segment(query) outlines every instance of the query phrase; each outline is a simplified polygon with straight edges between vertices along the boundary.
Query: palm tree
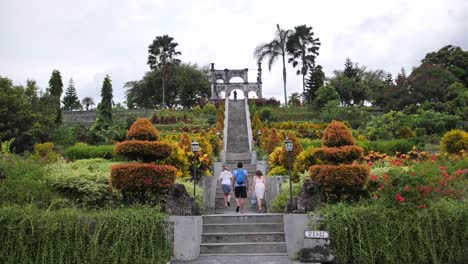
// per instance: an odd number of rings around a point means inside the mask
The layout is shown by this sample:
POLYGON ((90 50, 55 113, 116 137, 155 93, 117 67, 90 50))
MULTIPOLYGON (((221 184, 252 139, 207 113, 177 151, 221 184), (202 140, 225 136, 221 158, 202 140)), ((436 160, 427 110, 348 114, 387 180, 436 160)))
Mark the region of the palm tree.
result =
POLYGON ((175 49, 179 43, 173 42, 174 38, 170 37, 167 34, 162 36, 158 36, 154 39, 152 44, 148 48, 149 55, 147 64, 150 65, 150 70, 158 69, 162 69, 162 89, 163 93, 162 98, 162 107, 165 107, 165 86, 167 75, 167 66, 171 64, 180 64, 180 60, 175 58, 177 56, 183 54, 175 49))
POLYGON ((89 106, 95 105, 94 101, 92 97, 84 97, 82 100, 82 104, 86 107, 86 111, 90 110, 89 109, 89 106))
POLYGON ((305 77, 307 73, 310 66, 315 66, 315 59, 319 54, 319 49, 321 44, 318 38, 314 38, 314 34, 311 27, 307 27, 304 23, 304 25, 296 26, 293 33, 289 38, 287 44, 287 51, 291 56, 287 62, 292 64, 294 68, 300 64, 301 68, 297 70, 297 76, 302 74, 303 80, 303 94, 305 90, 305 77))
POLYGON ((283 67, 283 85, 284 89, 285 105, 287 105, 286 77, 286 59, 287 53, 286 46, 289 34, 290 34, 290 30, 285 30, 281 29, 277 23, 277 28, 274 39, 270 42, 261 44, 256 47, 254 53, 254 57, 257 59, 258 63, 261 63, 265 57, 268 57, 268 68, 270 72, 273 64, 280 55, 282 57, 283 67))

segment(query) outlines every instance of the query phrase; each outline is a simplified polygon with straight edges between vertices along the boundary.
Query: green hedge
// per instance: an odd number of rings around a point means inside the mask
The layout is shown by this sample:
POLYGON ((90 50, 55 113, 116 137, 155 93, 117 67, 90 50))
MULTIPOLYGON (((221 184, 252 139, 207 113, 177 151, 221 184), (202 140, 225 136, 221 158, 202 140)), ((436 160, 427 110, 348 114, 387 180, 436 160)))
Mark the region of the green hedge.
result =
POLYGON ((169 261, 171 254, 171 244, 167 241, 165 216, 154 209, 142 207, 100 211, 91 211, 72 209, 64 209, 56 211, 46 211, 28 207, 5 207, 0 209, 0 263, 6 264, 29 263, 161 263, 165 264, 169 261))
POLYGON ((441 264, 450 263, 468 263, 468 203, 442 200, 434 204, 431 208, 408 211, 382 207, 377 205, 364 205, 348 206, 341 204, 329 207, 320 212, 325 217, 318 228, 312 225, 312 229, 319 228, 330 231, 332 246, 336 251, 338 263, 355 264, 376 263, 396 264, 409 263, 437 263, 441 264))
POLYGON ((413 148, 411 147, 419 145, 415 141, 406 139, 396 139, 395 140, 391 140, 369 141, 361 141, 356 143, 357 146, 363 147, 366 154, 371 150, 382 153, 394 156, 396 152, 407 153, 413 148))
POLYGON ((114 151, 115 145, 104 145, 92 146, 82 143, 78 143, 73 146, 66 149, 65 152, 65 156, 72 160, 96 158, 111 159, 114 157, 114 151))

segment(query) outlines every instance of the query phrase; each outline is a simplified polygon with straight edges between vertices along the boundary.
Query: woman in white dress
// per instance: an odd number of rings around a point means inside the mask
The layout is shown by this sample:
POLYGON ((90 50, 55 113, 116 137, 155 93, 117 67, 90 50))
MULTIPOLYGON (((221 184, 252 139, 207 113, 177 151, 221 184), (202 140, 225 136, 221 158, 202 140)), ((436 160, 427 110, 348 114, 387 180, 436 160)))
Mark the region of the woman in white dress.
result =
POLYGON ((259 212, 262 212, 262 204, 261 200, 265 198, 264 197, 265 191, 267 191, 266 187, 266 183, 265 178, 260 170, 257 170, 257 171, 254 177, 253 183, 253 187, 254 193, 257 199, 257 203, 259 212))

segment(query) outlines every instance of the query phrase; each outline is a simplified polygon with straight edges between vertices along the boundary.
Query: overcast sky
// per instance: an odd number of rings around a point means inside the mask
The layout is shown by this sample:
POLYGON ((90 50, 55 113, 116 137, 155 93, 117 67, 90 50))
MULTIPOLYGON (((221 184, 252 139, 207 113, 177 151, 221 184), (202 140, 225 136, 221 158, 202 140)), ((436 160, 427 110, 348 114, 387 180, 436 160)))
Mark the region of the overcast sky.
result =
MULTIPOLYGON (((27 79, 35 79, 41 89, 46 88, 53 69, 58 69, 62 74, 65 90, 69 79, 73 78, 80 98, 91 95, 98 103, 103 79, 106 74, 111 75, 115 102, 125 101, 123 85, 126 81, 139 80, 147 70, 147 47, 156 36, 166 34, 172 36, 179 45, 182 61, 204 65, 214 62, 217 69, 256 69, 256 62, 253 56, 253 49, 260 43, 269 41, 273 38, 277 24, 286 29, 303 24, 311 26, 322 44, 317 62, 323 66, 328 78, 332 76, 333 70, 342 69, 346 58, 372 69, 382 69, 395 75, 403 66, 409 72, 418 65, 425 54, 452 43, 468 50, 468 0, 414 0, 410 1, 390 0, 349 1, 343 0, 312 1, 280 0, 186 0, 0 0, 0 75, 12 79, 15 84, 25 84, 27 79)), ((263 84, 263 96, 283 99, 281 65, 279 60, 270 73, 264 65, 263 84)), ((288 66, 288 93, 302 91, 301 78, 295 75, 295 70, 288 66)), ((253 82, 256 72, 252 71, 250 75, 253 82)))

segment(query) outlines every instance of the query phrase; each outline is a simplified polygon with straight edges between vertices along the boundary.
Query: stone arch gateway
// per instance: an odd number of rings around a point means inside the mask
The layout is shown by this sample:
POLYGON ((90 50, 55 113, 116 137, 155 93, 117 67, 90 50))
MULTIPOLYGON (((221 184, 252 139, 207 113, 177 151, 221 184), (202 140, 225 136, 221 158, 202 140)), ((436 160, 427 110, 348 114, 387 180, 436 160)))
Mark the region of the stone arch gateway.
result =
POLYGON ((246 97, 251 92, 255 92, 258 98, 262 98, 262 81, 261 77, 262 71, 260 62, 258 65, 258 73, 256 82, 248 82, 248 69, 239 69, 231 70, 233 69, 216 70, 214 67, 214 63, 211 63, 210 75, 211 89, 211 99, 220 99, 220 93, 223 92, 225 93, 226 97, 234 90, 238 89, 242 91, 246 97), (231 83, 230 81, 234 78, 239 79, 239 78, 244 82, 237 82, 231 83))

